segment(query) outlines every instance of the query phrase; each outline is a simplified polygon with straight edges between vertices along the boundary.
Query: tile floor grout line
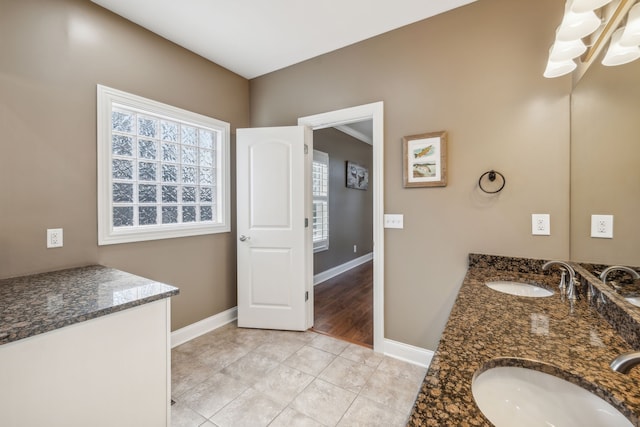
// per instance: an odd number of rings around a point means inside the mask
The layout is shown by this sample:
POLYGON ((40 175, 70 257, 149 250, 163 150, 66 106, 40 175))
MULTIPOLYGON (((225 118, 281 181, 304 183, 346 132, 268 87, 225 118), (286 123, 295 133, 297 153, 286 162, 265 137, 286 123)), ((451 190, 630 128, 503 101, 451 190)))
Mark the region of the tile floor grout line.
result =
MULTIPOLYGON (((267 427, 271 425, 278 417, 280 415, 288 408, 292 410, 296 411, 295 409, 291 407, 292 402, 312 384, 317 377, 314 377, 305 387, 292 398, 291 399, 280 412, 280 413, 271 420, 267 425, 267 427)), ((298 372, 305 374, 305 373, 295 368, 290 367, 283 364, 284 360, 281 364, 281 365, 287 368, 292 369, 298 372)), ((320 421, 313 419, 318 422, 320 421)))
MULTIPOLYGON (((405 415, 397 409, 391 407, 386 404, 380 404, 363 394, 365 389, 375 374, 386 375, 395 380, 406 383, 410 379, 404 375, 398 375, 398 366, 383 366, 387 358, 386 356, 371 358, 368 350, 364 355, 357 351, 351 355, 352 358, 347 357, 350 344, 333 338, 326 340, 317 339, 320 334, 313 334, 317 336, 309 338, 300 336, 299 346, 281 360, 277 357, 277 364, 268 371, 270 372, 280 368, 285 368, 298 373, 309 375, 311 378, 304 388, 293 395, 266 425, 271 425, 288 410, 297 412, 314 421, 319 422, 316 418, 306 415, 306 410, 303 414, 292 407, 293 401, 318 380, 351 394, 353 399, 338 418, 336 425, 343 421, 356 402, 368 402, 368 406, 381 407, 396 414, 396 421, 402 418, 405 423, 410 413, 410 407, 405 415), (311 374, 284 363, 305 347, 315 351, 326 353, 331 356, 331 360, 323 366, 319 372, 311 374), (338 369, 334 363, 338 362, 371 370, 368 375, 359 378, 357 382, 361 383, 357 390, 346 388, 339 384, 334 384, 331 380, 331 375, 329 370, 332 365, 338 369), (336 355, 335 345, 342 346, 336 355), (319 378, 326 374, 326 378, 319 378)), ((225 334, 220 336, 221 341, 228 346, 236 346, 244 351, 233 360, 221 365, 214 371, 204 374, 211 375, 219 373, 240 359, 252 353, 257 359, 275 357, 267 352, 258 352, 257 350, 268 342, 276 342, 280 338, 285 343, 289 341, 289 335, 281 335, 274 333, 270 338, 251 333, 238 332, 237 326, 236 329, 225 329, 225 334)), ((274 403, 278 403, 270 395, 260 391, 255 386, 262 380, 254 379, 248 382, 232 376, 236 381, 240 381, 243 385, 243 390, 230 401, 217 410, 212 416, 207 418, 199 412, 192 409, 190 405, 182 403, 184 398, 188 398, 188 394, 208 380, 199 381, 195 384, 190 384, 178 395, 174 396, 181 405, 181 408, 185 408, 204 420, 204 424, 210 423, 215 424, 211 419, 214 417, 242 396, 250 389, 274 403)), ((216 346, 216 338, 214 333, 206 340, 202 340, 205 346, 216 346)), ((197 343, 189 350, 193 353, 197 353, 197 343)), ((360 415, 355 412, 350 417, 357 417, 362 415, 362 409, 359 409, 360 415)), ((189 358, 185 356, 177 365, 181 362, 187 364, 189 358)), ((402 404, 403 400, 397 402, 402 406, 408 406, 402 404)), ((189 378, 189 374, 184 374, 185 378, 189 378)), ((411 390, 411 396, 415 390, 411 390)))

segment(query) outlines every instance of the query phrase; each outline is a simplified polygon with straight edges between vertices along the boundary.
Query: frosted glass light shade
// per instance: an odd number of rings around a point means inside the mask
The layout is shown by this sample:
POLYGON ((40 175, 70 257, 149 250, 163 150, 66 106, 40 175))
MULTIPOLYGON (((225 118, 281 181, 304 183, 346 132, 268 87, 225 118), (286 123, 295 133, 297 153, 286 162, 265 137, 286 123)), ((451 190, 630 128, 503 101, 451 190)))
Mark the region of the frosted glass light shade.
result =
POLYGON ((571 11, 576 12, 574 13, 579 13, 596 10, 611 2, 611 0, 573 0, 571 7, 571 11))
POLYGON ((610 66, 622 65, 633 61, 640 58, 640 46, 625 47, 621 46, 619 42, 624 29, 620 28, 613 33, 608 50, 602 62, 603 65, 610 66))
POLYGON ((562 41, 568 41, 580 39, 592 33, 601 26, 601 21, 593 11, 578 13, 572 12, 571 10, 567 9, 561 24, 558 28, 556 35, 556 39, 562 41))
POLYGON ((581 55, 586 51, 586 47, 582 40, 578 39, 579 40, 567 41, 563 41, 557 40, 553 45, 550 50, 549 59, 551 61, 558 62, 567 60, 575 58, 581 55))
POLYGON ((577 66, 575 62, 571 59, 561 61, 548 61, 547 66, 543 74, 544 77, 549 78, 553 78, 561 76, 572 72, 577 66))
POLYGON ((625 47, 629 47, 636 46, 640 45, 640 2, 631 8, 628 14, 627 23, 625 27, 619 42, 621 46, 625 47))

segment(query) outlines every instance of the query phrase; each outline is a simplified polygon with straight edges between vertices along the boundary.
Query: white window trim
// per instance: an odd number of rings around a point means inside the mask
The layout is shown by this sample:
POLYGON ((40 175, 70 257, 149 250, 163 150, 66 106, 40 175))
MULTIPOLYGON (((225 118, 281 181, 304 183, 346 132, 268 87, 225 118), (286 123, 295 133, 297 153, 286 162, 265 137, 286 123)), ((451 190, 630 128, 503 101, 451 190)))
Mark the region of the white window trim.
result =
MULTIPOLYGON (((328 153, 317 150, 313 150, 313 162, 320 162, 326 164, 327 168, 327 194, 326 198, 327 206, 327 218, 329 215, 329 196, 330 198, 329 189, 329 157, 328 153)), ((315 253, 329 250, 329 231, 330 227, 329 222, 329 217, 327 220, 327 238, 320 241, 313 242, 313 252, 315 253)), ((313 200, 315 203, 316 197, 312 195, 313 200)))
POLYGON ((222 121, 101 85, 97 85, 97 132, 98 162, 97 166, 98 194, 98 244, 103 245, 183 237, 227 232, 231 230, 230 206, 230 124, 222 121), (113 226, 112 194, 111 131, 111 116, 113 103, 125 107, 148 112, 170 119, 176 119, 199 126, 222 130, 223 137, 217 155, 218 167, 222 169, 218 174, 219 181, 217 199, 217 223, 191 223, 147 225, 143 227, 119 228, 115 230, 113 226))

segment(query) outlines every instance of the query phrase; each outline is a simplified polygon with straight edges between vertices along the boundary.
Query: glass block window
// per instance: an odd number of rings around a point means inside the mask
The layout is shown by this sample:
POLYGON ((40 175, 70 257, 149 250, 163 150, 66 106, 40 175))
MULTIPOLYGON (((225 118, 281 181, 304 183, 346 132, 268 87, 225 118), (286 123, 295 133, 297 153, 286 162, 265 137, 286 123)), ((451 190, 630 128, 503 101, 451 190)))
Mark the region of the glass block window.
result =
POLYGON ((329 196, 329 185, 328 181, 329 171, 329 157, 327 153, 316 150, 315 149, 313 154, 312 177, 313 213, 313 231, 312 229, 313 238, 314 252, 328 250, 329 246, 329 214, 328 210, 329 196))
POLYGON ((98 90, 98 173, 99 245, 224 232, 230 231, 229 181, 229 124, 218 120, 99 85, 98 90))

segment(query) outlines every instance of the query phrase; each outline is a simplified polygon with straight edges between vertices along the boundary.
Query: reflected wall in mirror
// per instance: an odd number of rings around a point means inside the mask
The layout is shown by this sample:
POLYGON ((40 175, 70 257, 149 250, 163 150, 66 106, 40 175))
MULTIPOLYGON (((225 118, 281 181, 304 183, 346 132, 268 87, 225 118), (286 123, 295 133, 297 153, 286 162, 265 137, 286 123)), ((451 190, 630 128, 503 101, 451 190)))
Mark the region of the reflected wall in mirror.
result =
POLYGON ((640 60, 621 66, 611 67, 603 66, 598 59, 581 79, 572 92, 571 105, 571 227, 570 233, 571 259, 575 261, 612 265, 640 266, 640 60), (614 215, 613 239, 591 238, 591 214, 614 215))

